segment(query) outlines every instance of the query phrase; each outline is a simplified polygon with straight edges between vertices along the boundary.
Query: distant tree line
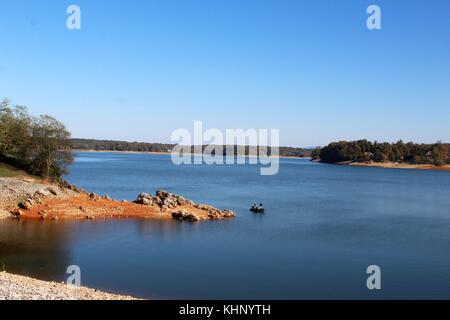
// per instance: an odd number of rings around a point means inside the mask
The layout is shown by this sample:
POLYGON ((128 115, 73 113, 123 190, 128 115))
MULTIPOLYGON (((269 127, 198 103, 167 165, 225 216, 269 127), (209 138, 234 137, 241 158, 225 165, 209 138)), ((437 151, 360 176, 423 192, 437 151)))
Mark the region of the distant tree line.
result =
POLYGON ((4 162, 21 169, 31 174, 57 180, 61 178, 63 174, 67 172, 68 165, 73 161, 72 154, 70 148, 70 133, 63 124, 52 117, 47 115, 42 115, 38 117, 34 117, 29 114, 26 107, 15 105, 13 107, 8 99, 3 99, 0 104, 0 162, 4 162))
MULTIPOLYGON (((74 150, 114 151, 145 152, 171 152, 175 146, 174 144, 146 143, 142 142, 134 142, 118 141, 106 140, 84 139, 72 139, 72 146, 74 150)), ((280 147, 279 152, 280 156, 293 157, 309 157, 311 154, 310 150, 300 148, 284 147, 280 147)), ((255 149, 247 146, 245 148, 245 155, 253 155, 257 154, 259 149, 255 149)), ((227 146, 220 146, 221 152, 224 156, 227 150, 227 146)), ((234 155, 238 154, 238 147, 233 145, 234 149, 234 155)), ((272 150, 269 146, 267 154, 272 155, 272 150)), ((191 152, 193 153, 195 147, 191 145, 191 152)), ((202 146, 203 151, 207 146, 202 146)))
POLYGON ((102 151, 141 152, 155 152, 159 153, 164 152, 170 152, 174 146, 173 144, 148 143, 142 142, 130 142, 122 141, 106 140, 84 139, 79 139, 75 138, 71 140, 72 144, 72 148, 75 150, 85 150, 102 151))
POLYGON ((406 143, 399 141, 395 143, 386 143, 372 142, 365 140, 349 141, 344 141, 331 143, 327 146, 322 148, 317 148, 312 151, 312 155, 313 159, 319 159, 323 162, 328 163, 334 163, 350 161, 354 161, 365 162, 369 161, 378 162, 401 162, 413 164, 432 164, 438 166, 442 166, 450 163, 450 144, 445 144, 440 142, 433 144, 418 144, 410 142, 406 143))

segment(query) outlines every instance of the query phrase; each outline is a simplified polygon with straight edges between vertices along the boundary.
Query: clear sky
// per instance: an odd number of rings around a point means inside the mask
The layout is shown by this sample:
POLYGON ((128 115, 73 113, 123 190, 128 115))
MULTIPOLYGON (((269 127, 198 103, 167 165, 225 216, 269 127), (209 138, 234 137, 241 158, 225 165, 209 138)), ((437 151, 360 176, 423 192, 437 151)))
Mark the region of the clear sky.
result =
POLYGON ((450 141, 450 0, 381 1, 343 0, 291 0, 71 0, 0 0, 0 97, 9 97, 14 103, 27 105, 33 114, 48 113, 63 121, 76 137, 155 142, 169 142, 172 131, 178 128, 192 129, 194 120, 202 120, 207 128, 280 128, 281 145, 304 146, 324 145, 332 141, 365 138, 381 141, 410 140, 421 142, 450 141), (371 31, 366 28, 366 10, 369 4, 378 4, 382 11, 382 30, 371 31), (66 29, 66 9, 71 3, 81 6, 81 31, 66 29))

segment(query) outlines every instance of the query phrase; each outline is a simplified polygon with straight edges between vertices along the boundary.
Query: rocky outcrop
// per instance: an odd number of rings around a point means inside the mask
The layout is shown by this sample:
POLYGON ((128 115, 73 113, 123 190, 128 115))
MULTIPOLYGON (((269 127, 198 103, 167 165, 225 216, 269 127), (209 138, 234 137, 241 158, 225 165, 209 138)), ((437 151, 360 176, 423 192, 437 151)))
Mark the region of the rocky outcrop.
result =
POLYGON ((179 220, 191 221, 208 220, 216 220, 236 217, 235 213, 230 210, 221 210, 208 205, 194 203, 193 201, 179 195, 173 194, 164 190, 161 190, 156 192, 155 196, 145 193, 141 193, 136 200, 135 203, 147 206, 155 206, 164 211, 172 211, 172 218, 179 220), (203 214, 195 214, 200 211, 203 214))
POLYGON ((179 206, 194 206, 195 204, 194 202, 183 197, 178 195, 172 194, 163 190, 159 190, 161 191, 157 191, 155 196, 151 196, 150 194, 144 193, 140 194, 135 202, 136 203, 144 205, 153 205, 157 206, 161 209, 164 210, 177 208, 179 206))

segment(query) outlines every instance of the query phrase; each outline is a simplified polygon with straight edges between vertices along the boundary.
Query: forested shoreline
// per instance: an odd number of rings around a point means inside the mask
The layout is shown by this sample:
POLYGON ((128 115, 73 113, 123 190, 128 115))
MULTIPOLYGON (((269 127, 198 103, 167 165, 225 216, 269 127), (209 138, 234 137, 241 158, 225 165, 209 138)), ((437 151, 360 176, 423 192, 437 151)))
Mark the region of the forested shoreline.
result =
MULTIPOLYGON (((108 140, 82 139, 75 138, 71 140, 73 150, 107 151, 132 152, 168 153, 172 151, 176 144, 144 143, 146 142, 132 142, 108 140)), ((279 147, 279 155, 285 157, 311 157, 311 150, 301 148, 287 147, 279 147)), ((252 148, 247 146, 245 148, 245 155, 258 155, 258 149, 252 148)), ((218 146, 222 150, 222 154, 225 155, 227 146, 218 146)), ((238 154, 238 147, 234 146, 234 155, 238 154)), ((266 152, 271 155, 273 150, 269 147, 266 152)), ((194 146, 191 146, 191 152, 194 153, 194 146)), ((203 151, 207 146, 202 146, 203 151)))
POLYGON ((379 142, 373 142, 366 140, 360 140, 356 141, 343 141, 330 143, 328 146, 314 149, 311 154, 313 159, 326 163, 335 163, 351 161, 360 162, 374 162, 379 163, 392 162, 414 164, 423 164, 439 166, 444 166, 450 164, 450 144, 438 142, 433 144, 419 144, 411 142, 406 143, 399 141, 395 143, 379 142))

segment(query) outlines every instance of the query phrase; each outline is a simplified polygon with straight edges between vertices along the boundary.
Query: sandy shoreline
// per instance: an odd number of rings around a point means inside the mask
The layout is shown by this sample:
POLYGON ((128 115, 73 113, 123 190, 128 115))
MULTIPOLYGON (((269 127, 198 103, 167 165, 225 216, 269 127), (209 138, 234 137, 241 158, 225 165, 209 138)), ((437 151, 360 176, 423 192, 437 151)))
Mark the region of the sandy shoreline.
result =
POLYGON ((335 164, 340 165, 346 166, 363 167, 372 167, 390 169, 408 169, 425 170, 446 171, 450 171, 450 165, 443 166, 439 166, 420 164, 401 163, 385 162, 381 163, 371 162, 370 163, 366 162, 341 162, 335 164))
POLYGON ((78 288, 73 286, 69 286, 63 283, 50 282, 38 280, 28 277, 12 274, 5 272, 0 272, 0 300, 137 300, 136 298, 129 296, 113 294, 104 292, 94 289, 84 287, 78 288))

